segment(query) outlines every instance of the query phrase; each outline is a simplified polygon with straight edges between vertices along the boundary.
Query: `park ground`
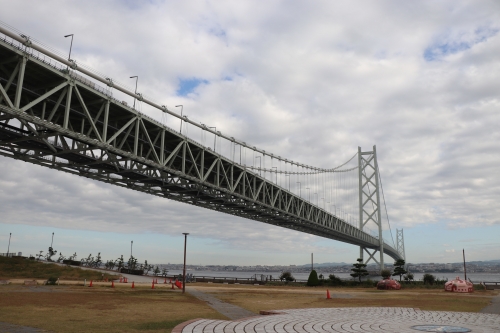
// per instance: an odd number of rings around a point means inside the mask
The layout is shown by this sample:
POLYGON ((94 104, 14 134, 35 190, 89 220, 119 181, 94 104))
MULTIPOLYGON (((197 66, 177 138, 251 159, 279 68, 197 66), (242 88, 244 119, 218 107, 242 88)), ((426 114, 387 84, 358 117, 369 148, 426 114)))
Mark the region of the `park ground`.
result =
MULTIPOLYGON (((137 283, 133 290, 130 283, 116 283, 114 289, 109 282, 94 283, 93 287, 76 285, 74 281, 67 284, 48 286, 43 285, 31 286, 24 285, 22 279, 12 279, 9 285, 0 285, 0 322, 33 327, 55 332, 169 332, 179 323, 195 318, 228 319, 204 302, 187 293, 183 294, 178 290, 171 290, 169 284, 158 284, 155 289, 151 289, 151 284, 137 283)), ((373 288, 329 288, 332 299, 326 300, 326 288, 213 284, 209 283, 194 283, 188 285, 187 289, 193 288, 213 296, 223 301, 246 309, 256 314, 263 310, 303 308, 346 307, 407 307, 425 310, 478 312, 490 303, 492 298, 498 295, 497 291, 478 290, 471 294, 452 294, 439 289, 411 289, 396 291, 380 291, 373 288)))

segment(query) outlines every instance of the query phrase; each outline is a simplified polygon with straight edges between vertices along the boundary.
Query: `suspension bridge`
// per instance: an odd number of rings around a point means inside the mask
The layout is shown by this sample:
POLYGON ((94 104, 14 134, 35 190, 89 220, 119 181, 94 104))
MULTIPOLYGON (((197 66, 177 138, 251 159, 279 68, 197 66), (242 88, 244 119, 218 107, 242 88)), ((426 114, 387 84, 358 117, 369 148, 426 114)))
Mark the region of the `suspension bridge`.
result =
POLYGON ((0 24, 0 155, 131 189, 233 215, 360 246, 360 256, 366 262, 373 260, 384 268, 384 253, 395 259, 405 259, 403 231, 399 229, 394 242, 385 205, 375 146, 366 152, 359 149, 346 163, 334 168, 318 168, 283 158, 226 135, 212 127, 198 123, 153 101, 145 96, 66 57, 11 27, 0 24), (160 119, 154 119, 142 112, 144 107, 161 115, 160 119))

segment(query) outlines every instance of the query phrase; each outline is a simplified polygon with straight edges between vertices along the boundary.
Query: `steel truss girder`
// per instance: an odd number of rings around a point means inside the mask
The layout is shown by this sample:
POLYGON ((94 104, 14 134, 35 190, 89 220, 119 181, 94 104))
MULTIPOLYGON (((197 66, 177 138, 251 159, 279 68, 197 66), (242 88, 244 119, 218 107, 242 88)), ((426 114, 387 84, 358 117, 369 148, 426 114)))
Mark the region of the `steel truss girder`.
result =
MULTIPOLYGON (((224 157, 127 106, 98 90, 79 76, 70 71, 58 69, 0 40, 0 62, 18 56, 20 61, 5 63, 0 74, 0 154, 12 158, 182 202, 282 227, 373 249, 379 248, 379 240, 337 217, 270 182, 248 169, 224 157)), ((384 251, 394 257, 398 255, 396 250, 386 245, 384 251)))

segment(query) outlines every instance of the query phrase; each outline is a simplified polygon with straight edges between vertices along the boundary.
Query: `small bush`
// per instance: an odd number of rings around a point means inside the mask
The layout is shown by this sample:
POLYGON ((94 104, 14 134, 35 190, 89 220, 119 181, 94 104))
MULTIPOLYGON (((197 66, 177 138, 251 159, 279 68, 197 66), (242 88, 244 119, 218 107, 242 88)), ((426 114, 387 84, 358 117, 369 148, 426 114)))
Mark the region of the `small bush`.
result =
POLYGON ((334 286, 339 286, 343 285, 343 281, 338 277, 333 274, 330 274, 329 277, 329 284, 333 285, 334 286))
POLYGON ((295 279, 291 273, 291 272, 286 271, 281 274, 279 278, 281 281, 285 280, 285 282, 293 282, 295 279))
POLYGON ((387 269, 382 269, 380 275, 381 273, 381 275, 384 279, 388 279, 392 274, 391 270, 387 269))
POLYGON ((56 277, 49 277, 46 284, 49 285, 56 285, 56 284, 58 280, 58 278, 56 277))
POLYGON ((317 286, 321 283, 319 281, 317 272, 314 270, 312 270, 310 274, 307 282, 307 286, 317 286))
POLYGON ((434 275, 427 273, 425 275, 424 273, 423 280, 424 284, 428 284, 433 285, 435 283, 436 279, 436 277, 434 275))

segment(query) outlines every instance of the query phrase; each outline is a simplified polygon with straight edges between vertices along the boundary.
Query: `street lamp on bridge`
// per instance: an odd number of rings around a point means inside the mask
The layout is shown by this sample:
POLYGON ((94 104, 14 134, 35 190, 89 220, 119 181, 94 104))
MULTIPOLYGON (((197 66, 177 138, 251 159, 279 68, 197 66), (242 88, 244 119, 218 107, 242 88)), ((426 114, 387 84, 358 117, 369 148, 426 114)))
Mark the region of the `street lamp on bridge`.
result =
POLYGON ((174 107, 181 107, 181 112, 180 127, 180 132, 182 135, 182 123, 183 109, 183 105, 177 105, 174 107))
POLYGON ((216 132, 217 134, 216 130, 216 127, 207 127, 210 129, 214 129, 214 153, 216 152, 216 136, 217 138, 216 132))
POLYGON ((136 78, 136 82, 134 96, 134 100, 133 107, 135 110, 135 104, 137 92, 138 76, 132 76, 129 78, 136 78))
POLYGON ((277 175, 278 171, 277 173, 277 167, 272 167, 272 169, 276 169, 275 173, 276 171, 276 179, 275 183, 277 186, 277 175))
POLYGON ((301 182, 297 182, 299 185, 299 197, 301 197, 301 182))
MULTIPOLYGON (((71 36, 71 40, 69 54, 68 61, 71 61, 71 57, 72 45, 74 35, 73 34, 69 34, 64 36, 66 38, 71 36)), ((68 67, 69 69, 69 66, 68 67)))
POLYGON ((260 161, 259 168, 259 175, 261 175, 261 169, 262 165, 261 161, 262 163, 261 156, 258 156, 254 158, 257 158, 255 159, 259 158, 259 163, 260 161))

